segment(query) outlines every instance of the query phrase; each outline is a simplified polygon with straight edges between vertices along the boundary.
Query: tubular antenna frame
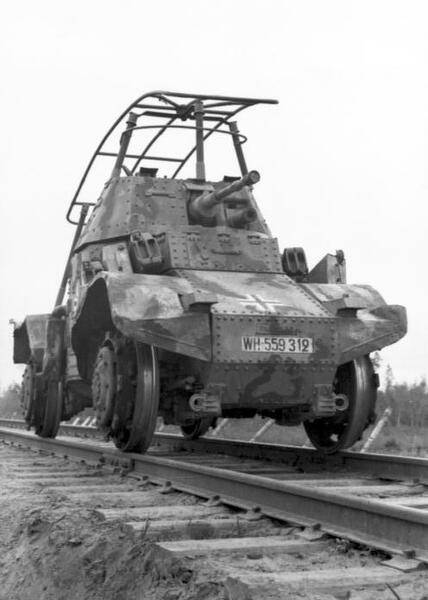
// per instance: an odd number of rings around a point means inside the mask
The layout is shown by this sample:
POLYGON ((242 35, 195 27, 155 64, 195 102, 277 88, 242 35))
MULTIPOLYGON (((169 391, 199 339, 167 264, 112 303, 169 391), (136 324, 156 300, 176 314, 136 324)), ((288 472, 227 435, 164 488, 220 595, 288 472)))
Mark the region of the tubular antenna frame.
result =
POLYGON ((206 102, 203 106, 204 120, 214 122, 213 128, 204 127, 202 133, 202 141, 206 140, 214 133, 225 133, 233 136, 235 146, 246 141, 245 136, 220 129, 221 125, 228 123, 233 117, 246 108, 259 104, 278 104, 277 100, 194 94, 164 91, 154 91, 144 94, 128 106, 114 122, 100 142, 92 156, 85 170, 69 206, 66 216, 68 222, 77 225, 80 221, 72 218, 73 209, 78 206, 86 209, 96 204, 79 201, 79 196, 94 163, 98 157, 117 157, 119 152, 108 152, 103 149, 110 138, 120 127, 124 127, 129 113, 138 110, 144 111, 137 114, 138 118, 145 116, 167 119, 166 123, 149 126, 137 126, 131 129, 158 129, 139 155, 127 154, 125 158, 134 158, 135 162, 129 174, 133 175, 141 162, 145 160, 156 160, 174 163, 178 164, 171 178, 175 178, 190 158, 197 151, 197 144, 193 146, 183 158, 175 158, 160 156, 149 156, 148 152, 159 138, 170 128, 179 129, 196 129, 198 125, 192 126, 185 126, 175 125, 175 121, 195 120, 194 107, 197 102, 206 102), (146 104, 146 99, 154 99, 159 101, 159 105, 153 104, 146 104))

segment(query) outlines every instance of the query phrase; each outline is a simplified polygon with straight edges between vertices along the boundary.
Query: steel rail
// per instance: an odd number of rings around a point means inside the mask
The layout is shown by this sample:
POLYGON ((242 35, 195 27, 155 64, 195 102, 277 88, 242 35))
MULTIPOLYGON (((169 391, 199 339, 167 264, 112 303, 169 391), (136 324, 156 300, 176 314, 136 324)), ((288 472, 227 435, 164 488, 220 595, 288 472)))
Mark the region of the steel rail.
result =
MULTIPOLYGON (((418 482, 428 485, 428 458, 370 453, 362 453, 351 451, 342 451, 333 455, 324 455, 312 448, 297 446, 269 443, 253 442, 224 438, 209 438, 205 437, 195 440, 187 440, 178 434, 166 433, 155 433, 153 441, 154 445, 166 446, 176 451, 204 452, 208 454, 224 454, 241 458, 267 460, 300 466, 310 463, 329 468, 342 467, 354 472, 368 473, 386 480, 391 479, 418 482)), ((102 433, 94 427, 76 425, 60 424, 60 432, 65 435, 91 437, 101 437, 102 433)), ((25 421, 16 419, 0 419, 0 426, 11 428, 26 429, 25 421)))
POLYGON ((428 459, 417 457, 368 453, 362 453, 351 451, 342 451, 332 455, 322 454, 315 449, 298 446, 290 446, 272 443, 250 442, 232 439, 210 438, 205 437, 195 440, 186 440, 182 436, 174 434, 156 433, 154 437, 154 443, 171 446, 178 450, 184 450, 211 453, 222 453, 232 456, 283 462, 296 466, 311 463, 324 466, 328 468, 343 467, 353 471, 358 471, 372 474, 384 479, 417 480, 428 485, 428 459))
MULTIPOLYGON (((88 437, 92 437, 97 434, 102 435, 95 427, 78 425, 74 425, 61 423, 60 426, 60 430, 63 434, 76 435, 80 434, 88 437)), ((0 418, 0 427, 2 427, 27 430, 28 428, 26 423, 23 419, 18 419, 0 418)))
POLYGON ((348 538, 367 545, 412 556, 424 562, 428 562, 428 513, 417 509, 386 504, 379 500, 356 497, 302 485, 294 482, 286 482, 253 475, 186 462, 185 457, 181 460, 149 455, 125 454, 97 441, 85 442, 62 438, 45 439, 28 432, 7 428, 0 428, 0 436, 3 440, 51 453, 116 464, 122 464, 138 475, 157 481, 170 481, 173 488, 206 497, 219 496, 224 504, 247 509, 255 509, 266 516, 301 525, 313 525, 332 535, 348 538))

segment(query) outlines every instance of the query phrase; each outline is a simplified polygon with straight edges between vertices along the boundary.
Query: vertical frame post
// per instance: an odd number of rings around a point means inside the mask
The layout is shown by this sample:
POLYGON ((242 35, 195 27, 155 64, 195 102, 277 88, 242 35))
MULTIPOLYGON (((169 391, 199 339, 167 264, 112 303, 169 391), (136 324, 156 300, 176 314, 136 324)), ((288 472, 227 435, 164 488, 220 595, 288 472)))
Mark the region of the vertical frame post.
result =
POLYGON ((111 174, 111 178, 115 177, 119 177, 121 172, 122 166, 127 152, 133 129, 136 125, 138 117, 137 113, 130 112, 129 115, 127 123, 126 121, 127 128, 122 134, 120 141, 120 148, 111 174))
POLYGON ((201 181, 205 181, 205 174, 204 151, 203 128, 204 124, 203 119, 204 110, 202 101, 198 100, 194 103, 194 108, 196 127, 196 178, 201 181))
POLYGON ((234 122, 229 122, 229 126, 232 136, 235 151, 241 172, 243 176, 247 174, 248 170, 241 143, 239 139, 239 132, 237 122, 233 121, 234 122))
POLYGON ((63 301, 68 280, 70 278, 70 274, 71 260, 75 246, 81 234, 89 208, 90 204, 83 204, 81 210, 78 223, 76 229, 67 261, 59 289, 57 295, 55 302, 54 308, 61 305, 63 301))

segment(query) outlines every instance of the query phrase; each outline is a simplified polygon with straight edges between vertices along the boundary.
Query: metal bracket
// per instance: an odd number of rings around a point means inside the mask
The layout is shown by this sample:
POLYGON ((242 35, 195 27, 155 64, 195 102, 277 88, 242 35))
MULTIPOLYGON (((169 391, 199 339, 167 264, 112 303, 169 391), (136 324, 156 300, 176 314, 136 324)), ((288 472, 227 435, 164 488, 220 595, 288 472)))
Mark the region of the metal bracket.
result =
POLYGON ((213 254, 226 255, 238 255, 242 254, 240 247, 240 240, 238 236, 232 235, 228 232, 219 231, 221 232, 217 232, 217 247, 211 247, 211 251, 213 254))
POLYGON ((282 255, 282 264, 284 272, 292 279, 298 282, 305 282, 308 274, 308 269, 306 257, 304 250, 300 247, 293 247, 291 248, 285 248, 282 255))
POLYGON ((220 400, 217 396, 209 394, 205 392, 199 392, 191 396, 189 400, 189 405, 192 411, 200 416, 221 416, 221 405, 220 400))
POLYGON ((312 404, 312 408, 313 412, 316 417, 326 417, 333 416, 336 411, 336 404, 331 385, 327 384, 315 384, 314 387, 314 398, 312 404))
POLYGON ((313 526, 307 527, 297 534, 299 537, 308 541, 316 541, 321 540, 327 537, 327 535, 322 529, 320 523, 315 523, 313 526))
POLYGON ((135 267, 138 269, 147 270, 147 267, 160 264, 163 262, 161 250, 157 240, 151 233, 145 232, 135 231, 130 234, 130 255, 135 267))
POLYGON ((213 185, 209 183, 198 183, 194 182, 184 181, 183 184, 184 188, 189 191, 198 192, 210 192, 215 190, 213 189, 215 189, 213 185))
POLYGON ((196 310, 199 308, 204 308, 205 306, 209 309, 211 305, 216 303, 220 300, 217 295, 212 293, 199 290, 195 290, 194 292, 187 293, 179 295, 182 305, 185 310, 196 310))
POLYGON ((404 556, 396 555, 391 558, 380 563, 384 566, 387 566, 406 573, 421 570, 428 569, 427 564, 417 559, 404 556))
POLYGON ((366 308, 364 304, 359 298, 352 296, 348 294, 344 294, 342 297, 330 300, 328 300, 323 302, 324 306, 335 314, 339 316, 346 316, 355 317, 358 310, 366 308))

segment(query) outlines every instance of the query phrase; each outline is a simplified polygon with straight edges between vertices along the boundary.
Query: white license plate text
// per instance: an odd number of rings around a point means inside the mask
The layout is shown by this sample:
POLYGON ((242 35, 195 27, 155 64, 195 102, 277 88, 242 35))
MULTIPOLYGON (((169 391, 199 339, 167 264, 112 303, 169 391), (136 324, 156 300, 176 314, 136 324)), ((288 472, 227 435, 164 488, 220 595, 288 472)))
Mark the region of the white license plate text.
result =
POLYGON ((306 337, 282 336, 259 336, 241 336, 241 349, 246 352, 284 353, 297 354, 304 354, 313 353, 313 339, 306 337))

